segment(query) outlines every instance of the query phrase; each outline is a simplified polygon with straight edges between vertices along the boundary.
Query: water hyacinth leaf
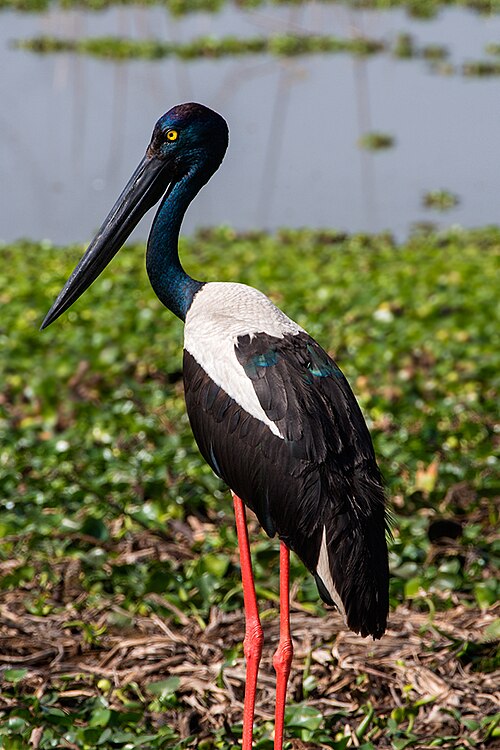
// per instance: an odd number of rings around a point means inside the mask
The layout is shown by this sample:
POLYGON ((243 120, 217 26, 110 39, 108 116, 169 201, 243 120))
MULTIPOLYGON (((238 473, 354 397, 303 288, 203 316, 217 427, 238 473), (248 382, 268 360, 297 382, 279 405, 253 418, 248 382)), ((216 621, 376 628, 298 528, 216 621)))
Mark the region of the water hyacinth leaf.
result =
POLYGON ((229 565, 229 560, 227 556, 228 555, 211 553, 211 554, 203 554, 203 565, 209 574, 217 577, 222 578, 225 574, 229 565))
POLYGON ((97 540, 106 541, 109 539, 109 532, 104 522, 98 518, 88 516, 81 525, 81 532, 93 537, 97 540))
POLYGON ((486 641, 493 641, 500 640, 500 618, 497 618, 485 628, 483 635, 483 639, 486 641))
POLYGON ((22 730, 26 727, 27 723, 23 718, 17 716, 13 716, 7 720, 6 725, 9 730, 14 732, 18 732, 22 730))
MULTIPOLYGON (((198 455, 187 422, 179 377, 182 327, 156 302, 143 268, 143 245, 127 247, 114 269, 112 286, 94 286, 72 314, 41 336, 35 322, 83 248, 64 249, 24 242, 3 247, 0 381, 1 586, 16 603, 15 614, 65 652, 64 659, 76 673, 60 678, 51 674, 42 699, 34 695, 32 667, 17 683, 3 679, 0 736, 27 749, 33 729, 43 727, 42 745, 59 747, 63 740, 81 747, 143 747, 149 750, 184 750, 189 743, 175 734, 191 714, 189 686, 178 691, 175 682, 156 695, 145 686, 168 677, 165 671, 145 674, 135 685, 97 683, 104 676, 78 672, 107 658, 117 641, 155 632, 163 637, 158 618, 176 633, 203 632, 214 613, 235 618, 226 665, 217 676, 217 690, 224 690, 229 670, 239 668, 243 658, 237 626, 243 628, 241 587, 230 496, 198 455), (88 726, 94 711, 107 721, 95 694, 110 701, 112 714, 105 726, 88 726), (89 517, 99 524, 86 535, 81 527, 89 517), (104 362, 100 353, 105 346, 115 353, 104 362), (79 624, 61 630, 62 620, 79 624), (9 729, 8 719, 25 721, 9 729)), ((401 245, 388 236, 281 230, 273 236, 257 233, 242 235, 226 227, 183 240, 182 250, 195 277, 247 282, 269 293, 288 314, 313 333, 344 369, 367 415, 397 517, 391 547, 391 603, 398 611, 391 622, 399 634, 421 622, 412 632, 421 661, 438 665, 444 680, 458 658, 466 671, 470 709, 470 729, 456 714, 452 739, 437 724, 432 742, 426 729, 431 709, 393 682, 403 709, 390 719, 394 702, 383 679, 352 667, 349 684, 333 696, 350 709, 328 708, 317 729, 290 726, 287 738, 344 750, 364 718, 357 706, 373 698, 376 713, 363 738, 366 750, 396 741, 456 748, 495 737, 493 710, 477 702, 490 683, 497 658, 497 625, 487 609, 499 593, 493 583, 499 563, 497 488, 498 461, 493 453, 498 384, 498 292, 490 281, 497 271, 500 233, 497 229, 418 234, 401 245), (447 519, 463 531, 452 537, 429 533, 433 520, 447 519), (438 458, 439 470, 416 489, 413 478, 438 458), (458 625, 477 621, 477 634, 465 645, 458 625), (341 736, 348 722, 350 737, 341 736)), ((311 660, 308 705, 318 700, 339 664, 341 622, 320 604, 313 578, 291 557, 296 594, 291 624, 314 614, 310 647, 296 630, 297 647, 292 670, 302 670, 301 647, 326 650, 332 659, 311 660), (329 623, 323 644, 315 642, 325 622, 329 623)), ((256 528, 252 530, 258 589, 266 627, 278 627, 276 552, 256 528)), ((230 750, 238 737, 223 729, 209 743, 230 750)), ((390 640, 360 645, 376 658, 390 640)), ((390 674, 405 673, 415 665, 405 656, 390 674)), ((269 749, 269 724, 255 742, 269 749)), ((119 675, 133 651, 116 658, 119 675)), ((230 704, 231 723, 242 717, 230 704)), ((264 667, 273 681, 271 655, 264 667)), ((218 662, 223 665, 227 654, 219 649, 218 662)), ((33 638, 33 653, 44 652, 33 638)), ((33 670, 49 670, 41 661, 33 670)))
POLYGON ((290 728, 293 727, 307 729, 311 731, 318 730, 323 721, 323 717, 320 711, 303 703, 287 706, 285 712, 285 725, 290 728))
POLYGON ((152 682, 147 685, 148 692, 162 698, 168 697, 174 694, 180 686, 180 678, 174 675, 163 680, 152 682))
POLYGON ((89 726, 96 727, 106 727, 111 717, 112 713, 110 709, 104 706, 97 706, 94 711, 93 711, 89 722, 89 726))
POLYGON ((405 581, 404 588, 404 595, 406 599, 411 599, 417 596, 424 587, 422 577, 418 576, 405 581))
POLYGON ((477 583, 474 587, 474 595, 477 602, 481 608, 485 609, 492 605, 498 601, 500 585, 497 580, 491 579, 477 583))
POLYGON ((10 669, 5 669, 2 674, 3 679, 7 681, 15 684, 19 682, 24 679, 28 672, 28 668, 23 668, 17 669, 14 668, 10 669))

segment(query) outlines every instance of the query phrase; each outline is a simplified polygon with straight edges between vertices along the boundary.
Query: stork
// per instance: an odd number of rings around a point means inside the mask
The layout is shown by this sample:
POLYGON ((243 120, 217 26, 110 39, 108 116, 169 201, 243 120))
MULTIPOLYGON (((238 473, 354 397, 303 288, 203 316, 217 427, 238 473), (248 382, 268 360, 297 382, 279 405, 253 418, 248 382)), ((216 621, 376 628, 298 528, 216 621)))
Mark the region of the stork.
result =
POLYGON ((186 208, 223 162, 228 143, 228 127, 222 116, 199 103, 183 103, 172 108, 156 122, 148 150, 42 323, 43 329, 55 320, 79 298, 113 258, 147 210, 161 200, 147 243, 146 265, 151 285, 162 303, 185 323, 184 380, 186 404, 192 430, 204 459, 232 491, 240 555, 245 613, 246 682, 243 715, 243 750, 252 748, 256 685, 263 640, 252 570, 244 506, 253 510, 266 534, 280 538, 280 639, 273 661, 276 672, 275 750, 282 749, 286 692, 293 652, 289 608, 289 549, 295 552, 315 578, 321 599, 338 609, 348 627, 362 636, 381 637, 386 627, 388 608, 388 569, 384 491, 369 432, 355 398, 341 370, 320 345, 257 289, 238 283, 197 281, 185 272, 178 257, 178 237, 186 208))

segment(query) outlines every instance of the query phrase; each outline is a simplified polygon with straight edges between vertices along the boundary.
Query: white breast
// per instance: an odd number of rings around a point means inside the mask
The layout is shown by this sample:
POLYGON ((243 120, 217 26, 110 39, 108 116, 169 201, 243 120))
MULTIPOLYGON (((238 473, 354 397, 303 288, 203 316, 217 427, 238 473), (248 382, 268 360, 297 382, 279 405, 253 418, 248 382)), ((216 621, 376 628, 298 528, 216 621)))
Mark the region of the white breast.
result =
POLYGON ((280 310, 263 294, 257 290, 242 284, 220 282, 206 283, 196 295, 186 316, 184 346, 215 383, 219 386, 247 412, 267 425, 275 435, 282 437, 277 427, 266 415, 255 393, 252 383, 237 360, 234 348, 239 336, 247 335, 254 336, 262 333, 281 338, 286 334, 295 335, 303 330, 280 310))

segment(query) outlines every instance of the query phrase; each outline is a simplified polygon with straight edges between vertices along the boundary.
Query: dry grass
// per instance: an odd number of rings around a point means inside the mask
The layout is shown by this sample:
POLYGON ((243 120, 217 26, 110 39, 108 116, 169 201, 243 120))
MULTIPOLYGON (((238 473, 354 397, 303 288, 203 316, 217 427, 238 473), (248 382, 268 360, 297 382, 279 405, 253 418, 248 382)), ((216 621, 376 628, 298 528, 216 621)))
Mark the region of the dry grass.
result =
MULTIPOLYGON (((104 678, 112 684, 108 692, 111 706, 122 707, 116 689, 136 684, 136 692, 147 694, 147 684, 174 675, 179 678, 180 711, 166 717, 182 736, 210 734, 215 728, 241 721, 245 672, 242 656, 227 664, 227 649, 242 641, 244 626, 243 612, 223 613, 213 608, 209 623, 204 629, 180 612, 181 627, 154 616, 136 618, 127 630, 107 628, 98 645, 88 645, 81 629, 73 633, 67 622, 82 618, 79 600, 57 615, 42 617, 28 615, 17 592, 4 594, 0 607, 0 666, 28 669, 22 690, 41 696, 53 686, 59 690, 59 704, 69 711, 74 701, 100 693, 96 683, 104 678), (61 677, 66 677, 61 690, 61 677)), ((318 707, 324 715, 346 712, 339 720, 344 725, 361 704, 370 702, 378 715, 390 715, 395 708, 419 704, 412 731, 421 739, 423 749, 436 737, 455 735, 484 748, 472 732, 467 738, 463 724, 456 717, 457 708, 462 718, 479 720, 500 710, 499 674, 474 670, 474 664, 463 659, 464 643, 482 644, 485 649, 496 647, 486 642, 483 631, 495 620, 495 611, 484 612, 459 606, 445 613, 424 614, 401 607, 391 615, 388 633, 379 641, 365 640, 343 629, 340 617, 332 612, 319 619, 293 605, 292 617, 295 653, 288 700, 303 700, 303 673, 314 676, 316 687, 307 698, 308 705, 318 707)), ((278 622, 274 612, 269 611, 264 619, 265 645, 260 675, 257 714, 261 719, 272 719, 274 684, 272 654, 278 639, 278 622)), ((120 614, 120 606, 98 610, 86 609, 84 617, 95 626, 106 625, 112 612, 120 614)), ((392 745, 380 735, 377 747, 388 748, 392 745)), ((357 745, 354 731, 352 745, 357 745)))

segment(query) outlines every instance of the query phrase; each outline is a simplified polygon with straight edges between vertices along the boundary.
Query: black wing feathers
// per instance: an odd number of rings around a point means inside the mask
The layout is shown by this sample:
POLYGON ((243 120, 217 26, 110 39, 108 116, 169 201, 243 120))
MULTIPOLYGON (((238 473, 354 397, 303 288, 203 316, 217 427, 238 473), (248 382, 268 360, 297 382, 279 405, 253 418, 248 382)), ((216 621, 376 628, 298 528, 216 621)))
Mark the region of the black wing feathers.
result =
POLYGON ((369 433, 356 400, 345 378, 335 363, 313 339, 304 333, 277 338, 261 333, 253 336, 240 336, 235 347, 236 357, 250 380, 263 410, 284 438, 275 435, 264 422, 251 416, 212 381, 187 351, 184 356, 184 374, 186 401, 193 432, 204 458, 256 514, 265 531, 272 537, 275 533, 297 554, 316 577, 320 594, 327 603, 333 604, 332 598, 316 570, 325 526, 331 577, 344 606, 349 627, 363 635, 381 636, 385 629, 388 604, 388 577, 384 493, 369 433))

